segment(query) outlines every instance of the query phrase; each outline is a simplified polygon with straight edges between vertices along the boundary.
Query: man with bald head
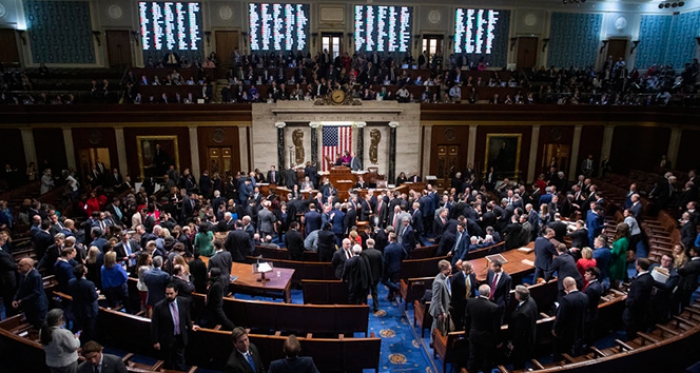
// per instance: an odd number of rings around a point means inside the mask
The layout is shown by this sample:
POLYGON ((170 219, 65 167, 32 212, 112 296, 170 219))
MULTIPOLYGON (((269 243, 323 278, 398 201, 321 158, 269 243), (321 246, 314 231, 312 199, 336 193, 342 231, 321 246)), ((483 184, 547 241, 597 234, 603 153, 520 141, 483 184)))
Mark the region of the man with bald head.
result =
POLYGON ((48 311, 48 301, 44 291, 42 278, 38 271, 34 268, 35 262, 32 258, 22 258, 18 264, 18 271, 20 274, 20 281, 18 290, 12 303, 13 308, 22 308, 28 322, 38 330, 41 328, 48 311))
POLYGON ((351 250, 352 244, 351 240, 347 238, 342 240, 342 247, 334 252, 331 262, 334 269, 334 274, 337 279, 342 279, 344 270, 345 264, 347 260, 353 257, 353 254, 351 250))
POLYGON ((581 354, 585 335, 584 329, 586 313, 589 306, 588 295, 578 291, 575 278, 570 277, 566 277, 563 281, 564 290, 566 294, 561 300, 553 327, 552 333, 557 340, 555 344, 557 354, 567 353, 572 356, 577 356, 581 354))

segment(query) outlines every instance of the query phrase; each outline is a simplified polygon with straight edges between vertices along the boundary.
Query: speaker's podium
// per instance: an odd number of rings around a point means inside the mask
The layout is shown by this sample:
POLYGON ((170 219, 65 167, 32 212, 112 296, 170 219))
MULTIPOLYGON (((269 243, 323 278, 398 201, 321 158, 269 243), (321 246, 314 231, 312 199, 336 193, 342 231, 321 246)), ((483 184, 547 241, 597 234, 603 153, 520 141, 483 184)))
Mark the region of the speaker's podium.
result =
POLYGON ((346 200, 349 196, 349 191, 353 188, 356 181, 356 177, 352 173, 350 168, 346 166, 333 166, 330 170, 327 176, 332 185, 337 189, 338 193, 338 198, 341 200, 346 200))

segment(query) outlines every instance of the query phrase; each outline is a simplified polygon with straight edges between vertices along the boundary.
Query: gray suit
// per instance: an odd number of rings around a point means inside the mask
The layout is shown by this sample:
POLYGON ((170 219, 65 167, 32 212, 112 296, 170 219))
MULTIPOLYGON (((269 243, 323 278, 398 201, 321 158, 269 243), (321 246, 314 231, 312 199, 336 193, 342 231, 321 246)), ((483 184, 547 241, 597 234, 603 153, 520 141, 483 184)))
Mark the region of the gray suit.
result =
MULTIPOLYGON (((449 317, 449 310, 451 295, 448 287, 449 279, 443 273, 439 273, 435 278, 432 285, 432 297, 429 312, 433 319, 433 323, 431 329, 438 329, 443 336, 447 330, 446 326, 450 319, 439 321, 438 317, 443 314, 447 314, 449 317)), ((431 333, 431 342, 432 340, 432 331, 431 333)))
POLYGON ((262 234, 271 234, 274 232, 274 228, 275 217, 273 213, 269 210, 263 207, 258 213, 258 223, 257 230, 262 234))
MULTIPOLYGON (((102 353, 102 364, 100 368, 100 373, 128 373, 124 363, 122 361, 118 356, 102 353)), ((94 373, 94 365, 87 361, 85 361, 79 365, 77 371, 79 373, 94 373)))

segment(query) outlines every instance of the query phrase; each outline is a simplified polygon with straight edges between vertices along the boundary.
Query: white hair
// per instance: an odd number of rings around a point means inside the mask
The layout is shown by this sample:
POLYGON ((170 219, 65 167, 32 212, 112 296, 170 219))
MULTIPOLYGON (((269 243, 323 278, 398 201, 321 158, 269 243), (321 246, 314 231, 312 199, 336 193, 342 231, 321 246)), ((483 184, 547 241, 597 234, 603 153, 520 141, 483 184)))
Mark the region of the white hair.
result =
POLYGON ((355 254, 360 254, 362 251, 362 247, 359 245, 354 245, 352 248, 352 252, 355 254))

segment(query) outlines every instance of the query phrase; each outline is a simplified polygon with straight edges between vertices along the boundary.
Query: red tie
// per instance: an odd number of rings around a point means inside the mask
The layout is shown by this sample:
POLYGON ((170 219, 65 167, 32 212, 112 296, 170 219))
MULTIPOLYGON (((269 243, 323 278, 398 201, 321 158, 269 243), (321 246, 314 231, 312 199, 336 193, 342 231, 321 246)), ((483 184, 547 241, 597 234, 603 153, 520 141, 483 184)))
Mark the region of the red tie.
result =
POLYGON ((499 274, 495 273, 494 272, 494 277, 492 281, 491 288, 490 299, 493 301, 496 288, 498 282, 499 274))

